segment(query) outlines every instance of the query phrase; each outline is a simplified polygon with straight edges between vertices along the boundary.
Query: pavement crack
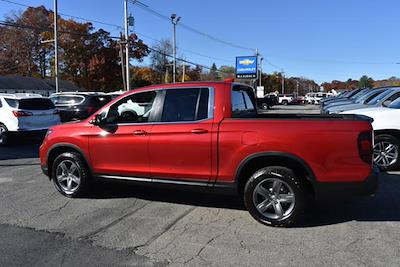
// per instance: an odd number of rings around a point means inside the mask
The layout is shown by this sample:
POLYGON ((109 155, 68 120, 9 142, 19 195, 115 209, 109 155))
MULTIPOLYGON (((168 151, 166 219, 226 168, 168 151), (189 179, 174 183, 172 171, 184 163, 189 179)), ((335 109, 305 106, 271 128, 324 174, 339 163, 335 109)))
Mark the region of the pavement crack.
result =
POLYGON ((196 255, 193 256, 188 260, 184 262, 185 265, 191 261, 198 257, 199 258, 203 261, 207 261, 205 259, 201 257, 201 253, 203 252, 205 248, 215 240, 224 234, 225 233, 221 233, 209 239, 199 250, 196 255))
POLYGON ((133 247, 134 252, 135 251, 138 249, 149 245, 161 236, 166 232, 172 228, 178 222, 194 210, 196 209, 196 207, 192 207, 183 213, 175 219, 165 227, 163 229, 161 232, 153 236, 147 241, 143 244, 133 247))
MULTIPOLYGON (((117 224, 126 218, 132 215, 138 211, 144 208, 151 203, 153 202, 149 201, 140 207, 120 217, 104 226, 99 228, 96 230, 80 237, 79 239, 82 240, 87 240, 101 232, 117 224)), ((135 206, 136 202, 137 204, 137 199, 132 206, 129 207, 135 206)))

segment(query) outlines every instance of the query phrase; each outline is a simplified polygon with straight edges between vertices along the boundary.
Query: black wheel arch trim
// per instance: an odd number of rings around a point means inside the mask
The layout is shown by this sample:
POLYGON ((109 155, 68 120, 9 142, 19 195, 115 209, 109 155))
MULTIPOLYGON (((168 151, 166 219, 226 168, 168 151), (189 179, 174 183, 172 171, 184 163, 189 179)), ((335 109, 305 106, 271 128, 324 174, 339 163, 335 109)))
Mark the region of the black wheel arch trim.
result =
MULTIPOLYGON (((51 169, 51 166, 49 164, 49 157, 52 151, 55 149, 62 147, 66 148, 70 148, 77 151, 82 157, 87 166, 89 170, 90 175, 93 176, 94 173, 93 172, 91 165, 90 165, 87 157, 83 151, 76 145, 69 143, 58 143, 54 145, 48 150, 48 151, 46 155, 46 162, 48 175, 51 180, 51 174, 49 170, 51 169)), ((45 166, 41 167, 44 168, 45 168, 45 166)))
POLYGON ((253 154, 249 155, 249 156, 242 160, 237 169, 235 177, 235 184, 238 185, 239 183, 240 175, 247 163, 252 160, 257 158, 264 157, 280 157, 296 161, 298 163, 304 168, 307 173, 307 177, 305 177, 307 180, 311 182, 314 188, 315 188, 317 182, 316 179, 315 175, 310 166, 301 158, 297 156, 290 153, 284 152, 272 151, 270 152, 260 152, 253 154))

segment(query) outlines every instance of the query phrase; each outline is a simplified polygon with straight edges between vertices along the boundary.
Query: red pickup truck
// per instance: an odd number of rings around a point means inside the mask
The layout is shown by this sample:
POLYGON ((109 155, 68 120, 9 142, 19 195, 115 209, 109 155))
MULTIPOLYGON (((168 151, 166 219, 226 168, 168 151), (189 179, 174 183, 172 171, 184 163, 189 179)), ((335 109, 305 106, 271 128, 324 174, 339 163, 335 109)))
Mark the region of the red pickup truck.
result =
POLYGON ((153 86, 131 91, 117 98, 88 119, 83 121, 56 126, 49 130, 40 149, 41 166, 44 173, 50 177, 58 191, 69 197, 79 196, 98 178, 178 186, 233 192, 243 198, 245 205, 252 216, 264 224, 278 226, 288 226, 294 223, 302 213, 309 195, 316 198, 332 195, 370 195, 375 192, 378 181, 377 169, 373 165, 373 136, 370 118, 353 115, 311 115, 257 114, 254 90, 246 85, 230 82, 198 82, 153 86))

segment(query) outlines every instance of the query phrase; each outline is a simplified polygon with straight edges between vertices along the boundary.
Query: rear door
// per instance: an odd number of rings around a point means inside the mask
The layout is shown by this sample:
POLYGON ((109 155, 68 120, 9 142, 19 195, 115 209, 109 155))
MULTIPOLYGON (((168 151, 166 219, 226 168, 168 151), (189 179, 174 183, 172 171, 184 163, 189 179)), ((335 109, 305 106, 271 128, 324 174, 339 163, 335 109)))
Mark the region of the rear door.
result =
POLYGON ((184 181, 201 181, 206 182, 212 178, 212 164, 213 160, 212 149, 212 141, 213 131, 218 131, 213 126, 214 88, 178 88, 165 90, 164 102, 160 120, 161 122, 153 126, 150 137, 149 149, 150 161, 150 169, 152 177, 156 179, 168 179, 184 181))

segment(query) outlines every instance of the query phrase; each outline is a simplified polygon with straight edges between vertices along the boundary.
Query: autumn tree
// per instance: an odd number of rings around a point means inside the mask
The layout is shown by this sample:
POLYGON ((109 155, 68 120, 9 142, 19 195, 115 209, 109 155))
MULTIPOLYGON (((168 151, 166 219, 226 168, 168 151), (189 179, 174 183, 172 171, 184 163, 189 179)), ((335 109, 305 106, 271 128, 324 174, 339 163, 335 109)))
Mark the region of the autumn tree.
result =
POLYGON ((372 88, 374 83, 374 80, 371 78, 365 75, 361 77, 359 83, 359 88, 372 88))
POLYGON ((166 39, 164 39, 154 46, 152 51, 150 55, 151 65, 154 70, 158 73, 159 81, 160 83, 164 82, 168 82, 170 81, 170 77, 169 73, 172 68, 172 62, 169 57, 170 56, 167 56, 172 54, 172 45, 170 41, 166 39))

